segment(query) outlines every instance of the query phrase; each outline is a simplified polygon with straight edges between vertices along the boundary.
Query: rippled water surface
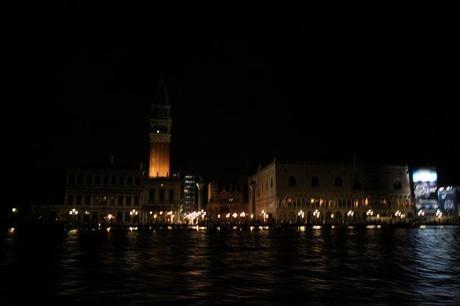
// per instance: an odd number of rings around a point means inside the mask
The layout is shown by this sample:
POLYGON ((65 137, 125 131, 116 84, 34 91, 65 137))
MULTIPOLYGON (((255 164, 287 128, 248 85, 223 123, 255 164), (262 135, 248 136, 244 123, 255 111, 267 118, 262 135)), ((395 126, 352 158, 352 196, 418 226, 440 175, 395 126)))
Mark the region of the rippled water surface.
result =
POLYGON ((165 304, 253 303, 262 304, 288 304, 293 303, 312 304, 451 305, 460 305, 460 227, 454 226, 432 227, 421 229, 324 229, 301 232, 292 230, 244 231, 212 231, 173 230, 137 232, 119 231, 81 231, 77 232, 43 231, 3 232, 0 241, 0 305, 30 303, 36 304, 110 304, 114 305, 165 304))

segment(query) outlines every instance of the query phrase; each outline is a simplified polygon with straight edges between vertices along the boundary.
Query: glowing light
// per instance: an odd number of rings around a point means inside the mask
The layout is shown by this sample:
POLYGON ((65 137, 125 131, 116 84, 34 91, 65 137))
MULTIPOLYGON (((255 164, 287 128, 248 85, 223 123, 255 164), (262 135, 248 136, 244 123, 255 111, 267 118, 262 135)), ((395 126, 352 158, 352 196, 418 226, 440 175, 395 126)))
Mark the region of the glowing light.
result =
POLYGON ((157 218, 157 214, 154 214, 153 218, 154 217, 155 220, 157 218))
POLYGON ((320 214, 320 212, 317 208, 313 213, 313 215, 317 218, 319 218, 320 214))
POLYGON ((150 211, 149 214, 152 215, 153 213, 153 211, 150 211))
POLYGON ((316 230, 318 230, 322 228, 320 225, 314 225, 312 228, 316 230))
POLYGON ((13 227, 12 227, 8 229, 8 231, 11 235, 12 234, 15 232, 15 228, 13 227))
POLYGON ((108 214, 107 218, 110 220, 115 218, 114 217, 112 214, 108 214))
POLYGON ((352 210, 350 210, 347 212, 347 216, 352 217, 353 217, 354 213, 352 210))
POLYGON ((253 216, 255 215, 251 214, 250 217, 252 219, 255 217, 253 216))
POLYGON ((246 216, 245 212, 241 212, 240 215, 240 217, 244 217, 243 218, 246 216))
POLYGON ((106 230, 108 232, 112 231, 111 230, 111 227, 107 227, 106 230))
POLYGON ((367 216, 373 216, 374 213, 373 210, 368 210, 366 213, 367 216))
POLYGON ((334 214, 332 212, 331 214, 331 219, 335 218, 334 217, 334 214))
POLYGON ((425 211, 424 210, 420 210, 417 214, 419 216, 424 216, 425 215, 425 211))
POLYGON ((305 226, 300 226, 299 229, 300 232, 305 232, 305 226))
POLYGON ((218 213, 217 218, 220 219, 221 215, 219 214, 218 213))
POLYGON ((436 182, 437 180, 437 174, 435 171, 427 169, 420 169, 422 170, 418 170, 413 173, 413 181, 416 182, 436 182))
POLYGON ((239 215, 235 212, 235 214, 234 212, 232 216, 234 217, 232 218, 237 218, 238 216, 239 215))
POLYGON ((250 231, 253 231, 255 227, 254 226, 250 226, 250 231))
POLYGON ((226 216, 226 218, 230 218, 230 213, 227 213, 226 216))
POLYGON ((73 229, 69 231, 69 234, 77 234, 78 233, 78 229, 73 229))
POLYGON ((11 209, 12 213, 16 213, 17 211, 17 209, 15 208, 13 208, 11 209))

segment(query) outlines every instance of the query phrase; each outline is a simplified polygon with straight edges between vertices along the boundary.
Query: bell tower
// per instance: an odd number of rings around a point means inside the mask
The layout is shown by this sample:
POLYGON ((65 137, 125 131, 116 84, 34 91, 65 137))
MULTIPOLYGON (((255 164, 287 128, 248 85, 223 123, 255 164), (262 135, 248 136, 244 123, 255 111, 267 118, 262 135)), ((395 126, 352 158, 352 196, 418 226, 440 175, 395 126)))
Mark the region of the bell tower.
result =
POLYGON ((149 136, 150 140, 149 174, 150 178, 159 177, 170 177, 170 150, 171 128, 172 121, 170 115, 170 105, 167 92, 166 85, 164 82, 160 81, 159 85, 152 108, 149 122, 150 126, 149 136))

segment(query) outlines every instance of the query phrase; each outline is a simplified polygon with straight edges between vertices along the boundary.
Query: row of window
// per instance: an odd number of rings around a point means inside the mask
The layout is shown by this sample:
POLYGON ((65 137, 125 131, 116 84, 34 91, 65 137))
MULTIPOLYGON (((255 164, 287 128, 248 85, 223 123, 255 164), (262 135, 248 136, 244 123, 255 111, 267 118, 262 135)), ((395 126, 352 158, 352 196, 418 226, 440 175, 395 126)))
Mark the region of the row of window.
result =
MULTIPOLYGON (((154 189, 150 189, 148 195, 148 199, 149 203, 154 203, 156 200, 156 190, 154 189)), ((165 190, 163 189, 159 189, 158 194, 158 199, 160 203, 163 203, 165 200, 165 190)), ((174 202, 174 190, 169 190, 169 192, 167 200, 171 202, 174 202)))
MULTIPOLYGON (((335 201, 333 200, 326 201, 324 200, 314 200, 312 199, 308 202, 306 198, 293 200, 289 199, 285 202, 285 206, 292 208, 314 208, 327 207, 350 208, 355 208, 371 206, 372 207, 376 205, 386 207, 391 206, 391 204, 395 204, 399 207, 406 207, 410 206, 411 201, 408 199, 402 199, 404 200, 397 199, 392 202, 388 201, 384 199, 383 200, 373 201, 369 206, 369 202, 367 198, 362 200, 340 199, 335 201)), ((283 206, 283 201, 280 200, 278 204, 279 206, 283 206)))
POLYGON ((72 185, 77 184, 81 185, 86 184, 90 185, 94 184, 98 185, 102 184, 106 185, 110 184, 115 185, 141 185, 141 177, 125 176, 114 176, 102 175, 104 176, 98 175, 78 175, 70 174, 68 177, 68 184, 72 185))
MULTIPOLYGON (((311 187, 318 187, 320 186, 320 182, 318 177, 317 176, 313 176, 311 180, 311 187)), ((288 186, 292 187, 297 186, 296 178, 294 176, 290 176, 288 179, 288 186)), ((401 190, 402 188, 402 184, 400 180, 396 179, 395 181, 394 179, 393 189, 396 190, 401 190)), ((343 181, 341 177, 336 177, 334 181, 334 186, 337 187, 343 187, 343 181)), ((361 189, 361 184, 359 181, 355 180, 353 183, 353 189, 361 189)))
POLYGON ((86 206, 95 205, 109 205, 116 206, 114 205, 122 206, 124 205, 129 206, 133 205, 134 206, 138 206, 140 200, 138 196, 96 196, 84 195, 86 196, 78 195, 68 195, 66 200, 67 205, 82 205, 86 206))

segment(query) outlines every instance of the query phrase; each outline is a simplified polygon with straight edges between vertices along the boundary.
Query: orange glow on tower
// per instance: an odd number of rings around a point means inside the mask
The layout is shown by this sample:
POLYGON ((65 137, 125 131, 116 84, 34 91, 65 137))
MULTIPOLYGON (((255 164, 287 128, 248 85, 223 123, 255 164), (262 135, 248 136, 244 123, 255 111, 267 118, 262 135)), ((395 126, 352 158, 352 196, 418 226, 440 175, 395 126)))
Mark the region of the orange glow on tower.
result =
POLYGON ((150 130, 149 134, 150 138, 149 176, 150 177, 166 177, 170 176, 170 151, 171 127, 172 121, 170 115, 170 107, 165 84, 161 83, 155 99, 155 104, 152 105, 152 115, 150 121, 150 130))

